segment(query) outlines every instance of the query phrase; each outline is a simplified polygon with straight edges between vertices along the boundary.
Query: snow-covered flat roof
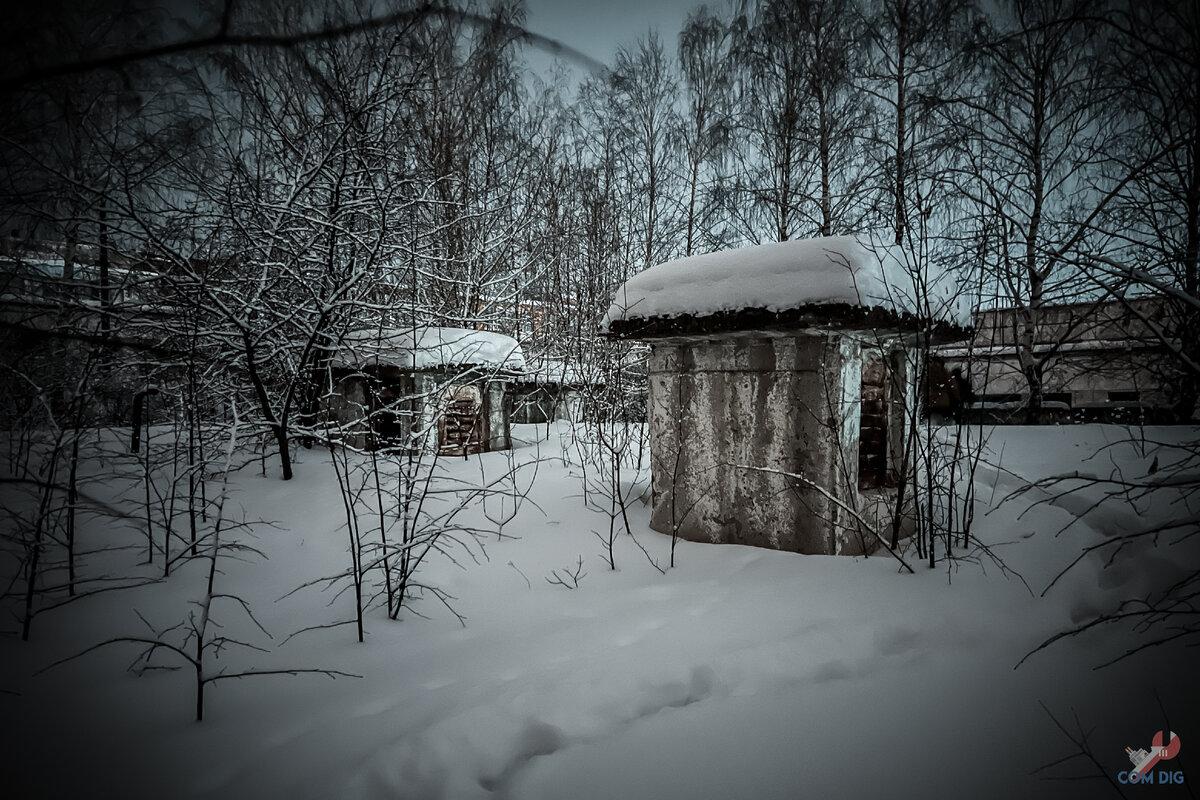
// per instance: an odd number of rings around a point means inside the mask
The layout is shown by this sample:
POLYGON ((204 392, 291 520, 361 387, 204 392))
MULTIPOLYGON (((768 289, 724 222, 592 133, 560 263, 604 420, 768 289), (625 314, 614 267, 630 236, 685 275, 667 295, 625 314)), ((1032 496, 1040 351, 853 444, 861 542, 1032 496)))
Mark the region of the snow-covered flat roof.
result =
MULTIPOLYGON (((1032 350, 1033 355, 1043 355, 1056 353, 1067 354, 1092 354, 1109 355, 1129 352, 1135 350, 1159 349, 1163 347, 1162 343, 1156 340, 1142 339, 1099 339, 1090 341, 1046 342, 1033 343, 1032 350)), ((1016 360, 1019 355, 1019 347, 1015 344, 1003 344, 999 345, 982 345, 973 347, 953 346, 936 346, 931 349, 933 355, 950 360, 964 360, 972 357, 982 359, 1006 358, 1016 360)))
POLYGON ((448 366, 483 366, 510 371, 524 371, 526 366, 523 352, 518 342, 512 337, 494 332, 445 327, 427 327, 414 330, 410 328, 363 329, 347 334, 338 360, 345 364, 370 365, 380 364, 412 369, 424 369, 448 366))
MULTIPOLYGON (((766 244, 678 259, 657 265, 633 277, 618 291, 601 327, 610 331, 612 323, 687 316, 696 317, 755 309, 778 313, 813 305, 848 305, 900 315, 922 316, 909 261, 901 247, 873 244, 870 237, 837 236, 766 244)), ((970 325, 970 307, 958 294, 949 275, 926 275, 931 292, 929 318, 966 328, 970 325)))

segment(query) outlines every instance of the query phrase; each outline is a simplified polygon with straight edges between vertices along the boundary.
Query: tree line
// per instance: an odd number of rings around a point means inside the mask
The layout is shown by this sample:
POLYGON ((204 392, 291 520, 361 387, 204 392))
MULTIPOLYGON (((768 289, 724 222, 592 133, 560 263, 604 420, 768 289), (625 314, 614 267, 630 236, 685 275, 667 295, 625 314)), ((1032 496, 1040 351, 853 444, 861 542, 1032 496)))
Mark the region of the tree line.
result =
MULTIPOLYGON (((246 397, 247 421, 273 435, 284 478, 292 471, 289 449, 317 413, 329 361, 347 332, 367 326, 446 325, 514 333, 533 351, 581 362, 598 356, 595 329, 621 281, 666 259, 753 243, 873 231, 910 249, 917 270, 951 271, 975 304, 1016 308, 1015 347, 1033 414, 1041 405, 1050 354, 1036 348, 1046 305, 1156 295, 1170 310, 1153 328, 1174 357, 1176 410, 1189 417, 1200 391, 1200 95, 1200 28, 1194 3, 1057 0, 975 4, 942 0, 745 1, 692 9, 679 31, 652 32, 593 62, 566 59, 546 74, 528 69, 531 48, 547 48, 521 3, 369 6, 351 3, 220 5, 211 18, 179 20, 130 3, 108 2, 23 11, 7 49, 2 193, 6 235, 60 242, 63 281, 90 284, 106 336, 115 324, 140 327, 181 354, 200 353, 205 377, 246 397), (196 47, 156 47, 194 29, 196 47), (91 263, 86 281, 74 263, 91 263)), ((190 359, 144 359, 142 384, 190 359)))

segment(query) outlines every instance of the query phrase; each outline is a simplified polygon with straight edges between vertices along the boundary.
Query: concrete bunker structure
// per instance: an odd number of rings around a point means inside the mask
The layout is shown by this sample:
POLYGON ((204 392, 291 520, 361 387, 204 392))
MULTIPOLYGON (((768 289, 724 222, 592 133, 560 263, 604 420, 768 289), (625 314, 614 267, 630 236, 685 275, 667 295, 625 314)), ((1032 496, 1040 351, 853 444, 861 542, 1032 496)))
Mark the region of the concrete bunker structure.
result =
POLYGON ((894 248, 874 248, 848 236, 770 244, 687 258, 653 267, 630 280, 619 292, 604 322, 608 336, 649 342, 649 416, 653 497, 652 528, 694 541, 753 545, 810 554, 860 554, 872 552, 890 532, 903 464, 904 442, 916 403, 919 367, 914 346, 919 331, 942 342, 963 336, 966 315, 946 286, 934 286, 936 314, 920 317, 903 253, 894 248))

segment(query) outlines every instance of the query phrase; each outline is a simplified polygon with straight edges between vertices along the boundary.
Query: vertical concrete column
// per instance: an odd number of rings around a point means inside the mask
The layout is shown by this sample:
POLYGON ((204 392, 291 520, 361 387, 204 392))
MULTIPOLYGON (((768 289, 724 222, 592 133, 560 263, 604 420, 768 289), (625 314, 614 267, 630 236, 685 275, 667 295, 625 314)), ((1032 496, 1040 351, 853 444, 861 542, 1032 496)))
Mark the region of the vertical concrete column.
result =
POLYGON ((441 399, 438 395, 439 384, 434 375, 427 372, 416 372, 413 382, 415 401, 418 411, 417 419, 418 429, 413 432, 414 446, 420 449, 437 449, 437 418, 441 399))
POLYGON ((505 450, 511 447, 509 419, 505 403, 506 382, 493 380, 487 382, 485 386, 488 429, 488 439, 486 447, 487 451, 505 450))
POLYGON ((835 360, 824 371, 831 383, 828 389, 831 402, 837 415, 832 432, 830 473, 827 488, 838 502, 828 502, 829 538, 826 552, 836 554, 842 553, 848 531, 857 527, 850 510, 858 511, 859 447, 861 430, 863 346, 856 338, 847 335, 833 336, 827 357, 835 360))
POLYGON ((567 421, 574 423, 581 421, 582 403, 582 397, 578 389, 563 387, 559 393, 554 409, 553 420, 558 421, 567 421))
POLYGON ((345 430, 352 430, 348 440, 355 447, 366 447, 368 443, 368 431, 371 423, 365 417, 370 412, 366 381, 359 377, 350 377, 342 380, 342 392, 338 393, 334 408, 336 423, 345 430))
POLYGON ((862 401, 863 347, 857 339, 849 336, 839 336, 837 342, 838 374, 836 392, 839 421, 837 431, 841 473, 832 484, 839 489, 838 496, 844 498, 843 484, 853 487, 857 486, 858 476, 858 447, 860 436, 862 401))

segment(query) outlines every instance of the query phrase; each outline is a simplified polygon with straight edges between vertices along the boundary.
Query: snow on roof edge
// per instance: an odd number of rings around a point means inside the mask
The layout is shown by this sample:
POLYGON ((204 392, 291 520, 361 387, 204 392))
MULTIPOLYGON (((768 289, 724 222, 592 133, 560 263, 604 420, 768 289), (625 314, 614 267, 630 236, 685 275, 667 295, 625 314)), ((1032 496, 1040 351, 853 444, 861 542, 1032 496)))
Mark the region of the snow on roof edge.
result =
MULTIPOLYGON (((886 310, 899 316, 921 316, 906 252, 899 246, 887 245, 868 235, 826 237, 764 244, 677 259, 659 264, 633 276, 622 286, 601 323, 601 331, 609 331, 612 323, 687 316, 702 316, 755 309, 778 313, 810 305, 841 304, 886 310)), ((965 328, 971 327, 970 309, 948 273, 939 272, 927 277, 932 319, 965 328)))
POLYGON ((352 331, 346 336, 337 358, 340 363, 353 365, 380 364, 412 369, 428 369, 447 366, 483 366, 514 372, 523 372, 526 367, 523 351, 517 340, 504 334, 470 329, 431 326, 415 329, 369 328, 352 331))

